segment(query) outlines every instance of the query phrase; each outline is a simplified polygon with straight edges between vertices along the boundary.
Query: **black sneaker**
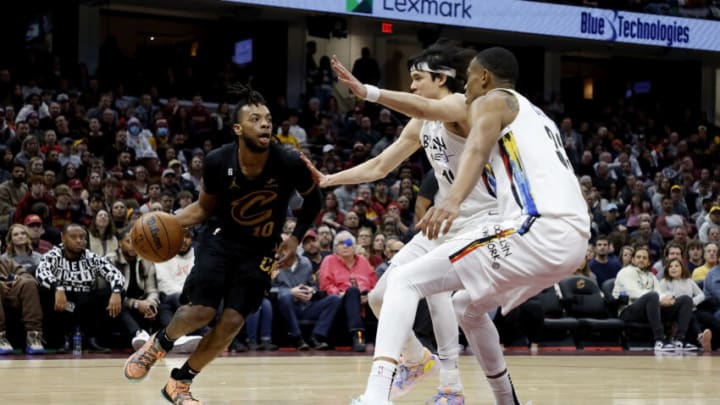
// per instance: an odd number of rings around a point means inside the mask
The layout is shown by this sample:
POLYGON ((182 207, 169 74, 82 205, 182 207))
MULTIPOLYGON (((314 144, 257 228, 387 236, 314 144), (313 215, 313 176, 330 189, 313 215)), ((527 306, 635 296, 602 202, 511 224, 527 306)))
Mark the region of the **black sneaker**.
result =
POLYGON ((242 342, 238 340, 237 340, 233 342, 231 346, 231 350, 237 352, 237 353, 246 352, 248 351, 248 346, 246 345, 242 342))
POLYGON ((269 351, 276 351, 278 350, 278 346, 273 344, 270 340, 261 340, 260 349, 260 350, 269 351))
POLYGON ((325 351, 330 350, 330 345, 327 343, 323 341, 323 339, 318 336, 313 336, 310 341, 312 346, 314 350, 321 351, 325 351))
POLYGON ((303 336, 300 336, 296 338, 296 347, 298 351, 306 351, 310 350, 311 346, 306 343, 302 337, 303 336))
POLYGON ((254 341, 250 341, 252 342, 249 342, 247 346, 248 346, 249 350, 255 351, 258 350, 263 350, 262 346, 256 342, 254 341))

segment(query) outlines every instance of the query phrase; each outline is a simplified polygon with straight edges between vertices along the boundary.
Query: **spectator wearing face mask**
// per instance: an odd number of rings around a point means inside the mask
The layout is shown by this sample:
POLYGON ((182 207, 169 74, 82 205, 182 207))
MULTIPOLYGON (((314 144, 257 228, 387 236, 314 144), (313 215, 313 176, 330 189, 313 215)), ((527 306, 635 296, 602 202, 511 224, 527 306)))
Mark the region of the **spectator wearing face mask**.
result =
POLYGON ((151 140, 153 136, 151 132, 143 127, 139 120, 135 116, 128 121, 127 138, 127 146, 135 151, 136 158, 141 159, 151 155, 154 150, 153 146, 151 144, 151 140))

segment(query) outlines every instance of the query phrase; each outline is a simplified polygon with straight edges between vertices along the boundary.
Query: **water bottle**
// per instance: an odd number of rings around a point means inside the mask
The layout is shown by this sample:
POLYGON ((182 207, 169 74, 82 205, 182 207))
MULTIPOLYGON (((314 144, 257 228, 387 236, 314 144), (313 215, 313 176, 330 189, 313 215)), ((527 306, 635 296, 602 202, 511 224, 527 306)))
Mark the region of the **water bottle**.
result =
POLYGON ((77 327, 73 336, 73 355, 78 356, 82 355, 82 334, 80 328, 81 327, 77 327))

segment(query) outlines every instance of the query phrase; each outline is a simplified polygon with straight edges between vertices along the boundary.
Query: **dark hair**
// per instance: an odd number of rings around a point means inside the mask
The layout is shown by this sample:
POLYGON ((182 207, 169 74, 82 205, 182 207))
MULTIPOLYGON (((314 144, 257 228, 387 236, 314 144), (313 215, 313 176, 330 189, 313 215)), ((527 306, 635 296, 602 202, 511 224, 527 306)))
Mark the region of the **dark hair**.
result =
POLYGON ((251 79, 246 85, 236 84, 231 87, 230 92, 238 96, 238 100, 232 116, 233 118, 233 123, 240 123, 240 113, 242 108, 247 105, 266 105, 266 102, 262 94, 252 89, 250 83, 251 79))
POLYGON ((513 53, 506 49, 501 47, 492 47, 480 51, 475 57, 476 62, 489 71, 500 80, 509 82, 514 85, 517 82, 519 74, 519 66, 516 58, 513 53))
MULTIPOLYGON (((461 47, 457 43, 444 38, 441 38, 435 43, 425 49, 420 53, 408 59, 407 65, 408 69, 416 68, 423 63, 427 63, 428 67, 433 70, 454 69, 456 77, 446 76, 446 87, 453 92, 462 92, 467 80, 467 66, 475 54, 475 50, 461 47)), ((432 79, 438 78, 439 74, 430 72, 432 79)))
POLYGON ((674 279, 669 275, 669 268, 670 264, 676 261, 680 264, 682 270, 681 277, 683 279, 688 279, 692 276, 687 266, 682 260, 677 258, 673 258, 668 261, 663 274, 663 279, 670 281, 674 279))
POLYGON ((663 255, 663 259, 665 259, 668 255, 671 248, 676 248, 680 249, 681 253, 681 256, 683 256, 685 252, 685 251, 684 247, 680 244, 670 241, 672 242, 667 243, 664 249, 663 255))

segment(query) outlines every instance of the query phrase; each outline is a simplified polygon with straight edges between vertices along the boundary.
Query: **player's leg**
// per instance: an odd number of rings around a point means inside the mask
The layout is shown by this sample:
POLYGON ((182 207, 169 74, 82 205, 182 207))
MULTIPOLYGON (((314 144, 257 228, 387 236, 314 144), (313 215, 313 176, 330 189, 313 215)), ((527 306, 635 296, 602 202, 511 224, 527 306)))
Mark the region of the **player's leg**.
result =
POLYGON ((448 258, 449 254, 446 249, 437 248, 428 254, 393 270, 388 279, 388 284, 383 306, 385 308, 380 317, 376 339, 375 357, 365 393, 361 398, 359 403, 374 404, 385 404, 389 396, 390 386, 404 342, 410 334, 418 303, 421 298, 444 291, 453 291, 463 288, 461 281, 455 273, 448 258))
MULTIPOLYGON (((402 356, 393 383, 390 398, 397 398, 409 393, 412 387, 424 378, 437 372, 439 367, 438 357, 425 348, 415 334, 411 332, 408 336, 402 351, 402 356)), ((387 289, 387 280, 397 267, 423 256, 438 245, 436 241, 430 241, 421 234, 418 234, 394 256, 391 264, 386 272, 369 295, 369 304, 378 319, 380 318, 380 311, 384 295, 387 289)), ((453 319, 451 303, 449 303, 450 312, 446 315, 453 319)))
POLYGON ((483 370, 492 389, 497 405, 515 405, 520 404, 511 381, 499 341, 499 335, 487 312, 492 309, 492 305, 485 307, 478 305, 474 307, 467 291, 460 291, 454 295, 453 300, 456 315, 477 360, 483 370))
POLYGON ((224 289, 227 254, 223 252, 223 248, 220 242, 212 238, 204 243, 194 266, 186 280, 181 297, 182 306, 176 311, 167 327, 159 331, 148 339, 144 345, 129 357, 124 366, 124 376, 131 380, 140 380, 144 378, 154 364, 173 348, 175 340, 208 324, 216 316, 216 311, 222 299, 224 289))
POLYGON ((238 265, 225 281, 225 288, 215 293, 223 298, 224 310, 218 322, 210 332, 202 338, 196 349, 182 366, 172 370, 171 376, 162 391, 165 398, 176 404, 186 405, 200 403, 191 396, 190 389, 193 380, 202 370, 209 363, 229 346, 242 327, 247 316, 256 310, 261 304, 266 292, 270 286, 269 276, 259 271, 259 262, 236 256, 236 259, 244 259, 243 263, 238 265))
POLYGON ((433 323, 433 330, 437 342, 440 367, 440 374, 438 390, 434 403, 453 405, 464 403, 463 387, 461 381, 458 360, 460 350, 458 321, 454 313, 451 292, 447 291, 426 297, 433 323))
POLYGON ((492 388, 498 405, 515 405, 519 403, 506 368, 496 328, 487 313, 500 306, 506 313, 542 290, 572 273, 582 261, 583 250, 586 243, 583 233, 558 220, 540 218, 524 227, 513 227, 513 222, 492 225, 482 232, 482 238, 473 241, 451 255, 453 267, 465 286, 467 291, 456 293, 453 299, 456 314, 477 359, 483 369, 492 388))
POLYGON ((168 381, 161 392, 165 398, 174 403, 183 405, 200 404, 191 394, 190 387, 194 377, 199 374, 202 369, 213 360, 229 346, 243 325, 245 317, 233 308, 225 308, 218 322, 212 330, 202 338, 197 347, 186 362, 179 368, 174 368, 168 381))

